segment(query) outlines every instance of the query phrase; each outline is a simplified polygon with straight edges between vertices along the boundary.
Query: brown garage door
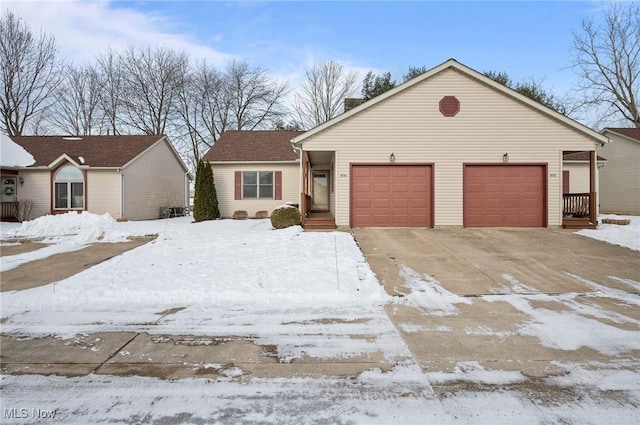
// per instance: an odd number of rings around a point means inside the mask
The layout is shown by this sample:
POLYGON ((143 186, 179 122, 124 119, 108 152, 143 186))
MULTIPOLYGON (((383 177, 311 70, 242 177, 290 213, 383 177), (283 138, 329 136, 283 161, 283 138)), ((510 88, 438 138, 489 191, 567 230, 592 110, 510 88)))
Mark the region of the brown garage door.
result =
POLYGON ((432 227, 432 167, 428 165, 397 165, 353 165, 351 171, 351 227, 432 227))
POLYGON ((546 165, 509 165, 501 164, 499 165, 464 165, 464 227, 546 227, 546 165))

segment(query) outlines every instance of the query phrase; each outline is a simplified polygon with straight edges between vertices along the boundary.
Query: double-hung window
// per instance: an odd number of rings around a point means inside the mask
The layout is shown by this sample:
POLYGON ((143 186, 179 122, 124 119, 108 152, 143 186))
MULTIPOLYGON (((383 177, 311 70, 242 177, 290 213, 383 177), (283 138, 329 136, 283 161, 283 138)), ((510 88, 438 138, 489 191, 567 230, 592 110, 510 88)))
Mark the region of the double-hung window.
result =
POLYGON ((245 171, 243 174, 242 187, 243 199, 274 199, 274 173, 270 171, 245 171))
POLYGON ((61 168, 55 173, 54 182, 54 209, 84 209, 84 178, 81 170, 71 165, 68 165, 61 168))

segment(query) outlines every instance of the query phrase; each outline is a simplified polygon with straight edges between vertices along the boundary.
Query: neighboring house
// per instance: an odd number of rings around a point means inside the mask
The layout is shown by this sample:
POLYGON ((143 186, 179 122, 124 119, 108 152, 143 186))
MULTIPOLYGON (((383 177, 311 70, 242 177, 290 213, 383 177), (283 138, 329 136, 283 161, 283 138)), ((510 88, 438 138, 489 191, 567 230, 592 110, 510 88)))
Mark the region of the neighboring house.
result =
POLYGON ((329 210, 337 225, 355 227, 380 226, 417 226, 421 227, 462 226, 518 227, 595 226, 597 181, 596 149, 608 142, 606 137, 490 79, 478 72, 452 59, 415 78, 315 128, 295 137, 292 142, 301 152, 301 206, 306 223, 313 219, 314 210, 329 210), (566 152, 587 152, 589 163, 589 185, 579 204, 588 203, 587 217, 580 217, 566 205, 568 198, 562 194, 563 156, 566 152), (328 191, 314 189, 325 186, 328 191))
POLYGON ((188 170, 166 136, 15 136, 10 139, 35 158, 33 165, 3 166, 1 170, 3 184, 10 180, 15 180, 15 190, 11 200, 3 198, 3 219, 11 218, 11 203, 29 199, 36 202, 32 218, 48 214, 56 214, 71 211, 87 211, 98 214, 108 213, 116 219, 140 220, 158 218, 162 207, 184 208, 188 201, 188 170))
POLYGON ((640 215, 640 128, 606 128, 601 132, 610 139, 611 143, 607 144, 601 151, 608 161, 606 166, 600 172, 600 204, 602 213, 612 213, 640 215))
POLYGON ((298 155, 291 144, 290 140, 303 132, 297 131, 226 131, 202 158, 211 162, 220 211, 222 219, 232 217, 235 211, 246 211, 249 217, 254 217, 258 211, 265 211, 269 214, 276 207, 288 201, 296 203, 300 196, 299 172, 300 166, 298 155))

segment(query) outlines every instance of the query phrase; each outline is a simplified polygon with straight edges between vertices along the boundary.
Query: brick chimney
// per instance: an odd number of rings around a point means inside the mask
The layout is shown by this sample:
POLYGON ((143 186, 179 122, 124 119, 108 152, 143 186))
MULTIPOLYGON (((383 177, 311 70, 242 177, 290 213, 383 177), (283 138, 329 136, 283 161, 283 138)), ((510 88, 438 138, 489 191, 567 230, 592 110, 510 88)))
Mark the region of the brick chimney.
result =
POLYGON ((357 107, 365 102, 366 100, 362 98, 345 98, 344 103, 344 112, 348 112, 348 111, 357 107))

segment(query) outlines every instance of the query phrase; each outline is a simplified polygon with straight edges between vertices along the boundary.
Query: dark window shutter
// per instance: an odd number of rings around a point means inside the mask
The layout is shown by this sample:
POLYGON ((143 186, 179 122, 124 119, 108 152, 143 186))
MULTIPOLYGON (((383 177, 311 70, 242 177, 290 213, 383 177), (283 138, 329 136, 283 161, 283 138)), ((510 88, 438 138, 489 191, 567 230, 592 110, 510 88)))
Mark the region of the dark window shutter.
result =
POLYGON ((282 198, 282 172, 280 171, 276 171, 275 174, 275 199, 277 200, 281 200, 282 198))
POLYGON ((235 195, 234 199, 237 200, 241 200, 242 198, 242 172, 240 171, 236 171, 235 174, 235 195))

